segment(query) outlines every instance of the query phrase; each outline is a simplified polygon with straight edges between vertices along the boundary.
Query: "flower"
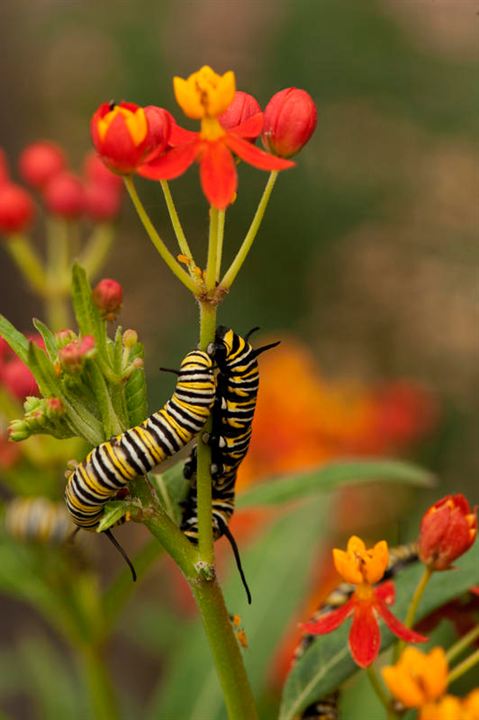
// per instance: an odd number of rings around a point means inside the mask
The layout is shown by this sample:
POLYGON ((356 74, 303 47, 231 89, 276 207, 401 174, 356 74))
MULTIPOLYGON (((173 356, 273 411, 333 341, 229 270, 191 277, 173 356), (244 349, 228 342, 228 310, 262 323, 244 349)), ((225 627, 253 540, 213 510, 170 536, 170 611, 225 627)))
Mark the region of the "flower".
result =
POLYGON ((385 683, 394 697, 406 708, 419 708, 438 699, 443 695, 447 688, 448 666, 445 653, 442 647, 435 647, 428 653, 424 653, 414 647, 406 647, 395 665, 387 666, 382 669, 382 673, 385 683))
POLYGON ((4 152, 0 147, 0 186, 9 182, 9 171, 7 162, 6 157, 4 152))
POLYGON ((84 160, 83 173, 87 184, 92 183, 110 187, 116 190, 121 191, 123 184, 122 178, 108 169, 99 157, 93 150, 86 155, 84 160))
POLYGON ((153 106, 141 107, 133 103, 123 101, 119 103, 103 103, 93 115, 90 126, 93 143, 100 157, 110 170, 123 174, 129 174, 136 170, 138 165, 146 160, 153 153, 162 152, 167 146, 171 130, 172 120, 171 116, 166 110, 153 106))
POLYGON ((123 292, 122 287, 115 279, 104 278, 97 284, 92 293, 93 301, 100 311, 103 317, 108 320, 114 320, 118 314, 121 308, 123 292))
POLYGON ((463 494, 448 495, 435 503, 427 510, 421 521, 419 541, 419 553, 421 561, 435 571, 448 569, 453 561, 467 551, 475 540, 477 533, 477 523, 476 508, 472 509, 463 494))
POLYGON ((451 695, 446 695, 437 702, 424 705, 421 709, 419 720, 474 720, 474 716, 466 715, 463 710, 463 706, 460 699, 451 695))
POLYGON ((262 133, 262 143, 271 152, 281 157, 290 157, 298 153, 309 140, 315 129, 317 121, 317 112, 314 102, 311 97, 306 91, 292 87, 284 89, 273 96, 266 107, 264 113, 264 125, 262 133))
MULTIPOLYGON (((261 109, 256 99, 251 95, 242 91, 236 91, 232 102, 222 114, 218 116, 219 121, 223 128, 228 130, 234 128, 247 121, 252 117, 261 113, 261 109)), ((260 126, 258 130, 258 136, 260 131, 260 126)))
POLYGON ((22 178, 33 187, 39 189, 43 189, 49 181, 66 167, 66 162, 63 150, 57 144, 47 141, 38 141, 27 146, 20 155, 19 162, 19 168, 22 178))
POLYGON ((34 207, 33 202, 29 194, 21 186, 9 182, 0 185, 0 232, 8 236, 14 234, 23 232, 29 227, 32 221, 34 213, 34 207))
POLYGON ((101 182, 89 182, 84 188, 85 214, 95 223, 112 221, 116 218, 120 210, 121 204, 121 195, 117 188, 101 182))
POLYGON ((464 699, 463 703, 464 715, 464 720, 479 720, 479 689, 476 689, 470 692, 468 696, 464 699))
MULTIPOLYGON (((235 99, 235 74, 230 71, 221 76, 217 74, 207 65, 185 79, 174 77, 174 90, 177 101, 187 116, 201 121, 200 133, 189 131, 174 125, 170 140, 171 148, 163 154, 158 154, 137 169, 139 174, 152 180, 172 179, 182 175, 196 160, 200 165, 200 178, 203 191, 211 205, 218 209, 224 209, 235 200, 237 186, 237 174, 233 153, 246 162, 262 170, 277 171, 291 167, 294 163, 273 156, 255 147, 247 140, 259 136, 263 122, 261 113, 252 114, 248 119, 233 127, 224 127, 220 119, 235 99)), ((231 122, 227 115, 226 123, 231 122)))
POLYGON ((306 633, 323 635, 337 629, 344 621, 352 615, 353 619, 349 636, 349 645, 352 656, 358 667, 367 667, 376 660, 380 647, 380 636, 377 615, 381 617, 391 631, 398 637, 407 642, 424 642, 427 638, 407 628, 390 612, 387 606, 393 604, 395 599, 394 583, 388 580, 375 588, 371 585, 381 579, 387 566, 388 558, 387 544, 384 540, 378 543, 371 549, 367 550, 363 541, 354 535, 348 542, 347 551, 333 550, 333 556, 336 568, 345 581, 354 584, 356 588, 350 600, 338 609, 327 613, 316 620, 306 623, 302 627, 306 633))
POLYGON ((54 176, 48 183, 44 190, 44 199, 47 210, 51 213, 70 220, 76 219, 83 214, 85 207, 85 195, 83 186, 81 180, 71 172, 63 171, 54 176))

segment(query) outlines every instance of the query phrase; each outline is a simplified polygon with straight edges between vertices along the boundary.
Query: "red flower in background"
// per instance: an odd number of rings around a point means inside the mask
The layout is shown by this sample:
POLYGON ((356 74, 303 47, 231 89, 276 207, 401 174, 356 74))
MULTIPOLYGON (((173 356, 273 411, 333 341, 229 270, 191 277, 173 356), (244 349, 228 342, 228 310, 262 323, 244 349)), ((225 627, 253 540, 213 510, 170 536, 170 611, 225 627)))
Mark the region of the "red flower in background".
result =
POLYGON ((464 495, 457 494, 446 496, 432 505, 426 512, 422 519, 421 524, 419 542, 419 553, 421 561, 436 571, 446 570, 450 568, 452 562, 466 552, 473 544, 477 535, 477 521, 476 508, 472 509, 464 495))
POLYGON ((49 141, 38 141, 27 146, 22 152, 19 159, 19 168, 21 177, 29 184, 36 189, 43 189, 49 181, 59 173, 66 169, 66 160, 65 155, 61 147, 54 143, 49 141))
MULTIPOLYGON (((38 386, 33 375, 28 367, 15 355, 6 341, 0 337, 0 385, 7 389, 10 394, 22 401, 28 396, 34 396, 39 394, 38 386)), ((28 338, 39 347, 44 348, 44 343, 42 338, 38 334, 28 338)))
POLYGON ((20 186, 8 181, 0 184, 0 233, 7 235, 11 235, 23 232, 29 228, 32 222, 35 208, 33 202, 29 193, 20 186))

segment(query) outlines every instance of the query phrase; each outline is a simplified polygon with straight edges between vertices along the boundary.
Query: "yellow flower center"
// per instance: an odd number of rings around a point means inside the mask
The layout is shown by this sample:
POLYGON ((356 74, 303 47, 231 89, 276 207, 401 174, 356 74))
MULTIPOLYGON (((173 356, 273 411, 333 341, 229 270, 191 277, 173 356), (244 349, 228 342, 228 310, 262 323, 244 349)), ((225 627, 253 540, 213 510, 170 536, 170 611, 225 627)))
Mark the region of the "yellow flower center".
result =
POLYGON ((346 552, 339 549, 333 549, 333 556, 336 569, 346 582, 360 585, 364 583, 371 584, 377 583, 383 576, 388 564, 388 547, 386 541, 381 541, 370 549, 366 549, 364 542, 358 536, 353 536, 349 539, 346 552))
POLYGON ((101 140, 103 141, 109 128, 116 117, 120 115, 123 119, 126 125, 131 138, 135 146, 140 145, 146 137, 148 130, 147 119, 143 108, 139 108, 135 111, 117 105, 98 121, 98 133, 101 140))
POLYGON ((222 75, 218 75, 210 67, 205 65, 198 71, 192 74, 187 78, 174 77, 173 82, 176 100, 186 115, 192 119, 216 118, 226 110, 233 100, 235 95, 235 76, 233 72, 229 71, 222 75))

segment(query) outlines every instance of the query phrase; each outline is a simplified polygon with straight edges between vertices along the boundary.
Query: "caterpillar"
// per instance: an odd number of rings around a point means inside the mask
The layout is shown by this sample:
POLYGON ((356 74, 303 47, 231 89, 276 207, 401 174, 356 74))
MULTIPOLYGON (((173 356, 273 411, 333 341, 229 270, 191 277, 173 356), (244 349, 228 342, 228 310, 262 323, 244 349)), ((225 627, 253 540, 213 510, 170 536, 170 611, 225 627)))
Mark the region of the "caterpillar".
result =
MULTIPOLYGON (((418 550, 417 543, 408 543, 389 549, 389 560, 387 569, 381 581, 381 583, 396 576, 398 572, 406 566, 418 561, 418 550)), ((299 720, 339 720, 338 704, 339 700, 339 692, 338 691, 310 704, 302 713, 299 720)), ((351 597, 355 589, 353 584, 341 583, 327 597, 310 619, 310 621, 316 620, 323 615, 344 605, 351 597)), ((294 653, 294 663, 298 661, 312 643, 316 636, 309 634, 304 635, 294 653)))
POLYGON ((41 497, 18 497, 7 503, 3 520, 5 532, 11 537, 19 541, 34 542, 43 544, 60 545, 67 541, 72 537, 75 528, 63 504, 41 497))
MULTIPOLYGON (((212 431, 205 439, 211 447, 212 453, 211 473, 212 477, 212 496, 213 536, 215 541, 225 535, 231 544, 241 578, 250 603, 251 597, 241 565, 238 548, 228 526, 234 511, 235 486, 237 471, 249 448, 259 383, 258 356, 263 352, 276 346, 277 342, 255 349, 249 344, 249 337, 258 328, 254 328, 243 338, 228 327, 221 326, 216 329, 215 339, 209 349, 218 370, 216 396, 212 411, 212 431)), ((191 542, 198 543, 197 491, 196 487, 197 451, 194 447, 184 469, 184 477, 190 481, 189 493, 184 501, 181 528, 191 542)))
MULTIPOLYGON (((212 358, 208 353, 196 350, 187 354, 181 364, 174 393, 161 409, 136 426, 94 448, 69 476, 65 492, 66 505, 73 521, 78 527, 92 530, 97 527, 103 513, 105 503, 123 490, 131 479, 145 474, 168 457, 174 455, 196 435, 205 423, 215 399, 216 384, 212 358)), ((119 547, 109 531, 105 531, 114 544, 119 547)))

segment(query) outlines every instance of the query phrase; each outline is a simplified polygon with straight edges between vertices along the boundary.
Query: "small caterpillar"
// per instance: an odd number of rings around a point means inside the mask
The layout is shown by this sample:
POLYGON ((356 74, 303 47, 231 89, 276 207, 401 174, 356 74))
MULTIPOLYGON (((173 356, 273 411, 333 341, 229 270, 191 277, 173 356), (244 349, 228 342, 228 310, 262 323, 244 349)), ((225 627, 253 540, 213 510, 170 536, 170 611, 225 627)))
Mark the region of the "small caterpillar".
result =
POLYGON ((3 520, 4 528, 7 534, 15 540, 45 544, 60 545, 69 540, 73 535, 75 528, 63 504, 43 497, 18 497, 7 503, 3 520))

